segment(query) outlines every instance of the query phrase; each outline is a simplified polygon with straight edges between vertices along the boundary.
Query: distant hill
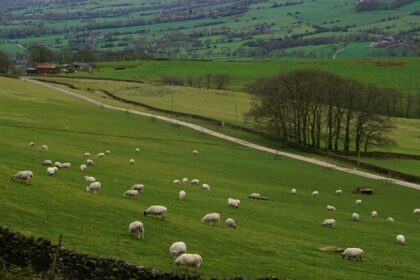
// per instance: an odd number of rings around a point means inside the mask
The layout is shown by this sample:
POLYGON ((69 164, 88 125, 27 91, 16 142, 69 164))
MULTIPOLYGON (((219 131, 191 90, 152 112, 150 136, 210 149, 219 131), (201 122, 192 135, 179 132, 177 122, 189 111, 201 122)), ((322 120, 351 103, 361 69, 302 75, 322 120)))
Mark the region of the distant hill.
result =
POLYGON ((58 1, 42 0, 3 0, 0 9, 0 49, 10 49, 13 44, 19 44, 25 47, 36 41, 57 49, 67 47, 73 50, 94 49, 109 51, 135 50, 155 57, 199 59, 272 58, 287 57, 332 57, 338 49, 337 57, 390 56, 414 56, 419 54, 420 24, 420 1, 402 0, 229 0, 123 0, 62 0, 58 1), (380 41, 391 36, 399 43, 373 48, 370 43, 380 41))

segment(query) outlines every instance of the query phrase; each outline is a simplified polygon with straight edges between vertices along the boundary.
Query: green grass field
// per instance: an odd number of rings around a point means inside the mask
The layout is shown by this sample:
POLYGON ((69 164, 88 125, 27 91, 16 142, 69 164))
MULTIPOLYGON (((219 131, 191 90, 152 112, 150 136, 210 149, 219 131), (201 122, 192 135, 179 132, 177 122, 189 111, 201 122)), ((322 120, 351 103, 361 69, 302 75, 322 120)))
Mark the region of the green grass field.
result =
POLYGON ((234 147, 229 143, 183 128, 178 129, 161 122, 100 108, 45 88, 16 80, 0 78, 0 161, 0 224, 25 233, 57 239, 60 233, 64 233, 64 246, 94 254, 118 257, 134 263, 169 271, 174 268, 167 249, 172 242, 182 240, 186 242, 190 251, 202 254, 204 261, 201 271, 204 276, 228 277, 235 275, 244 275, 253 278, 266 275, 282 275, 292 279, 348 279, 349 275, 354 279, 417 279, 420 272, 418 264, 420 240, 419 221, 411 212, 418 206, 420 195, 419 191, 397 186, 388 186, 381 183, 289 159, 275 160, 270 155, 240 147, 234 147), (111 149, 112 155, 102 159, 93 158, 97 164, 85 173, 94 176, 102 183, 102 191, 96 195, 83 192, 86 185, 77 166, 84 161, 82 154, 87 151, 93 154, 111 149), (364 248, 364 263, 342 260, 340 254, 320 252, 316 248, 327 245, 364 248), (200 219, 205 213, 220 211, 223 221, 228 217, 236 218, 238 230, 230 230, 224 226, 213 227, 200 224, 200 219), (71 162, 73 166, 68 170, 60 170, 56 177, 48 177, 41 163, 45 159, 71 162), (154 203, 168 206, 167 221, 142 216, 143 210, 154 203), (145 241, 139 241, 129 236, 127 230, 128 223, 139 218, 145 225, 145 241), (198 178, 212 187, 210 193, 189 185, 173 185, 171 180, 184 177, 198 178), (33 170, 35 175, 31 186, 12 182, 9 177, 19 170, 33 170), (375 195, 363 198, 364 204, 358 207, 353 202, 361 196, 350 193, 357 186, 370 186, 375 188, 375 195), (136 182, 146 184, 145 192, 135 199, 124 199, 121 194, 136 182), (247 196, 250 192, 258 192, 269 197, 269 201, 248 201, 247 196), (226 204, 227 197, 239 198, 242 202, 239 209, 229 209, 226 204), (332 230, 320 226, 325 218, 335 218, 338 226, 332 230), (399 233, 406 234, 407 244, 403 246, 396 245, 395 236, 399 233), (182 202, 176 198, 180 188, 187 191, 187 199, 182 202), (351 212, 361 213, 361 222, 351 222, 351 212), (338 211, 332 214, 324 209, 326 204, 336 205, 338 211), (289 191, 293 186, 299 190, 297 196, 290 196, 289 191), (345 191, 340 197, 332 194, 338 187, 345 191), (375 220, 368 215, 374 209, 380 213, 375 220), (318 198, 311 197, 310 193, 315 189, 321 192, 318 198), (129 158, 136 158, 136 165, 128 166, 129 158), (192 149, 200 150, 200 156, 192 156, 192 149), (385 222, 387 216, 392 216, 396 223, 385 222), (44 151, 39 147, 46 143, 50 150, 44 151), (139 155, 133 151, 136 147, 143 149, 139 155), (32 141, 37 145, 32 149, 27 146, 32 141))

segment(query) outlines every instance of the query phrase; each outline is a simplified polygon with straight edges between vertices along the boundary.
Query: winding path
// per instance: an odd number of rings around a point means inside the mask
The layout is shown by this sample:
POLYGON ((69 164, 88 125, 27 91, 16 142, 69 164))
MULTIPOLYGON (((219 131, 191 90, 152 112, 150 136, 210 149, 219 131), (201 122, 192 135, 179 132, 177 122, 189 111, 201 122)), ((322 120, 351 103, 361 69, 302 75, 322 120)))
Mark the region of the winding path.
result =
POLYGON ((277 155, 283 156, 297 160, 318 165, 324 167, 371 179, 386 181, 390 183, 399 185, 415 189, 420 190, 420 185, 400 180, 387 178, 386 177, 359 170, 343 167, 316 159, 282 151, 266 147, 214 131, 201 126, 186 122, 173 119, 169 117, 148 113, 137 111, 138 110, 127 109, 110 105, 104 103, 82 95, 44 82, 27 78, 21 78, 22 80, 53 89, 54 90, 71 96, 79 98, 85 101, 105 108, 124 112, 128 111, 130 113, 146 117, 152 117, 156 119, 190 128, 212 136, 238 144, 249 148, 277 155))
POLYGON ((347 48, 342 48, 338 50, 333 54, 333 59, 336 59, 337 54, 345 50, 347 48))

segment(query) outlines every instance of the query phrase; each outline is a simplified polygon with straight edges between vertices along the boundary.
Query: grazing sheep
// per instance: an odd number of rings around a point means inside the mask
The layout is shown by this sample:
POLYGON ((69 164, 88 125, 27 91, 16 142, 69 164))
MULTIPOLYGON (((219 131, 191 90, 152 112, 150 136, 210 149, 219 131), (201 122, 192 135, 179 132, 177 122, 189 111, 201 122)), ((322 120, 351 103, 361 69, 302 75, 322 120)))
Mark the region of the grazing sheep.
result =
POLYGON ((188 181, 188 178, 183 178, 182 181, 182 183, 188 183, 189 179, 188 181))
POLYGON ((203 261, 201 256, 197 254, 192 254, 184 253, 175 259, 175 263, 177 267, 176 270, 176 275, 178 275, 179 267, 183 264, 186 268, 187 278, 188 280, 189 272, 189 267, 195 267, 195 271, 197 274, 198 270, 198 269, 201 265, 203 261))
POLYGON ((155 205, 151 206, 144 211, 144 216, 151 215, 156 216, 160 216, 162 221, 163 220, 164 220, 166 215, 167 209, 166 207, 158 205, 155 205))
POLYGON ((356 258, 354 259, 359 260, 362 262, 362 257, 364 253, 364 252, 362 249, 358 248, 348 248, 343 251, 342 256, 343 259, 346 258, 349 260, 352 258, 356 258))
POLYGON ((294 188, 292 188, 290 192, 291 192, 292 195, 295 195, 297 192, 298 191, 294 188))
POLYGON ((129 162, 130 165, 134 165, 135 164, 135 160, 134 159, 130 159, 129 162))
POLYGON ((102 153, 98 153, 97 156, 99 158, 105 157, 105 153, 101 152, 102 153))
POLYGON ((197 150, 193 150, 192 153, 195 155, 199 155, 199 152, 197 150))
POLYGON ((360 199, 359 199, 355 201, 355 204, 359 205, 362 204, 362 200, 360 199))
POLYGON ((106 155, 110 155, 111 153, 110 149, 109 151, 108 149, 105 153, 106 155))
POLYGON ((95 177, 91 176, 84 176, 84 179, 88 182, 95 182, 96 181, 95 177))
POLYGON ((182 189, 179 193, 179 198, 180 200, 184 200, 186 195, 186 192, 183 190, 182 189))
POLYGON ((132 189, 130 190, 126 190, 128 191, 124 192, 123 196, 126 197, 134 197, 138 196, 139 193, 138 190, 134 190, 132 189))
POLYGON ((201 219, 201 223, 207 223, 211 225, 217 224, 219 227, 220 218, 220 214, 218 213, 211 213, 206 215, 201 219))
POLYGON ((336 190, 334 193, 335 195, 339 195, 342 194, 342 190, 340 189, 336 190))
POLYGON ((240 200, 238 199, 228 198, 227 203, 228 201, 228 206, 234 208, 238 208, 240 203, 240 200))
POLYGON ((319 192, 317 191, 313 191, 311 195, 314 196, 318 196, 319 194, 319 192))
POLYGON ((35 143, 34 142, 30 142, 29 144, 29 148, 30 146, 31 148, 34 147, 35 143))
POLYGON ((131 190, 136 190, 142 192, 144 191, 144 184, 136 184, 132 186, 131 190))
POLYGON ((46 151, 48 151, 48 146, 44 144, 43 146, 42 144, 42 149, 46 151))
POLYGON ((373 211, 372 210, 371 215, 373 218, 377 217, 378 214, 377 211, 373 211))
POLYGON ((44 160, 43 163, 44 166, 51 166, 52 165, 52 161, 50 160, 44 160))
POLYGON ((31 171, 20 171, 16 173, 12 178, 13 181, 18 181, 30 184, 32 180, 33 176, 33 172, 31 171))
POLYGON ((144 232, 145 232, 143 223, 139 221, 135 221, 129 224, 129 233, 135 236, 137 236, 138 239, 144 239, 144 232))
POLYGON ((181 241, 177 242, 174 242, 170 247, 169 251, 172 257, 172 258, 176 259, 179 256, 187 252, 187 247, 185 243, 181 241))
POLYGON ((56 172, 56 170, 52 167, 48 167, 47 170, 48 175, 50 176, 54 176, 56 172))
POLYGON ((84 164, 81 164, 80 167, 80 171, 82 171, 82 172, 88 167, 84 164))
POLYGON ((67 168, 67 169, 71 167, 71 163, 65 162, 67 163, 62 163, 61 168, 67 168))
POLYGON ((396 236, 396 239, 397 243, 401 244, 399 245, 404 245, 405 243, 405 236, 401 234, 400 234, 396 236))
POLYGON ((394 222, 394 219, 392 217, 388 217, 387 220, 389 222, 394 222))
POLYGON ((58 162, 55 162, 54 164, 57 168, 61 168, 62 167, 62 163, 58 162))
POLYGON ((413 214, 420 214, 420 208, 417 208, 413 210, 413 214))
POLYGON ((90 159, 88 159, 87 158, 86 163, 88 166, 92 166, 95 165, 94 161, 90 159))
POLYGON ((210 186, 207 184, 202 184, 202 188, 205 190, 211 191, 210 190, 210 186))
POLYGON ((199 179, 192 179, 191 181, 191 185, 198 186, 199 182, 199 179))
POLYGON ((234 219, 230 218, 228 218, 225 222, 228 228, 229 227, 235 229, 236 229, 236 223, 234 219))
POLYGON ((83 155, 83 157, 89 157, 92 155, 88 152, 85 152, 83 155))
POLYGON ((328 227, 335 227, 336 223, 335 219, 325 219, 322 224, 323 226, 328 227))
POLYGON ((54 166, 52 167, 55 171, 56 174, 58 171, 58 167, 54 166))
POLYGON ((260 198, 260 194, 258 193, 252 193, 247 197, 250 199, 259 199, 260 198))
POLYGON ((135 151, 135 152, 139 153, 140 152, 140 148, 136 148, 135 151))
POLYGON ((326 208, 328 211, 336 211, 336 208, 335 207, 331 205, 327 205, 326 208))
POLYGON ((86 188, 86 192, 93 193, 97 194, 96 193, 101 189, 101 185, 100 182, 94 182, 92 183, 88 186, 86 188))
POLYGON ((175 184, 179 184, 182 182, 180 180, 176 179, 172 182, 175 184))
POLYGON ((353 221, 359 221, 359 214, 357 213, 353 213, 352 216, 353 221))

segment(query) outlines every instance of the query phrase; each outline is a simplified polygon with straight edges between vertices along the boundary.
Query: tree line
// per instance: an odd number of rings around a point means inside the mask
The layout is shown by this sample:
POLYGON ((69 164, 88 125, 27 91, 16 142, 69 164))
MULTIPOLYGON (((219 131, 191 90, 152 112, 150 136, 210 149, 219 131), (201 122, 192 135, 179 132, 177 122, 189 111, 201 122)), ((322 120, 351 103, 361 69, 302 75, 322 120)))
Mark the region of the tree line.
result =
POLYGON ((220 90, 224 90, 229 85, 231 81, 231 77, 227 74, 223 73, 218 73, 214 74, 208 73, 208 74, 196 76, 189 76, 185 78, 170 75, 166 75, 162 77, 161 82, 162 84, 167 85, 185 86, 210 89, 212 88, 220 90))

